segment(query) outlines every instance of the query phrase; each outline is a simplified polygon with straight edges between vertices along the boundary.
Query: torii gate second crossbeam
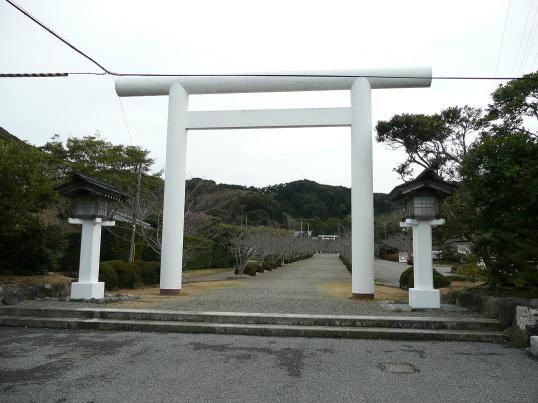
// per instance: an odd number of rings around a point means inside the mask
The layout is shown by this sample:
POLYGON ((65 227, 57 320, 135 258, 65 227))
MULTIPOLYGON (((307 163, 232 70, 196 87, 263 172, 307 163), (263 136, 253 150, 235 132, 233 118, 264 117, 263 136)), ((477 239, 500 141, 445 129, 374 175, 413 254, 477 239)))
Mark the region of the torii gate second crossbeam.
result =
POLYGON ((307 127, 351 126, 351 180, 352 246, 352 294, 357 297, 370 298, 374 296, 374 221, 373 198, 371 93, 371 89, 430 87, 432 74, 431 68, 395 68, 391 69, 380 69, 287 73, 222 75, 150 77, 135 77, 121 78, 116 81, 116 92, 120 97, 169 95, 162 240, 160 290, 161 294, 178 294, 181 289, 186 167, 187 130, 214 129, 307 127), (351 90, 351 108, 332 108, 226 111, 188 111, 188 94, 318 91, 351 90))

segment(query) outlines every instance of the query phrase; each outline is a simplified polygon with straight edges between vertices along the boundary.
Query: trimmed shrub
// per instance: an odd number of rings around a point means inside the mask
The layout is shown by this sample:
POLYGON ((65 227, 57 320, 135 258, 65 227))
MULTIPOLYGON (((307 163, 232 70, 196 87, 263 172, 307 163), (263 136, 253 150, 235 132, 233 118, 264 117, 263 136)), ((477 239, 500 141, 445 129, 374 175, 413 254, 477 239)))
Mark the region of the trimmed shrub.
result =
POLYGON ((158 284, 160 281, 160 262, 152 261, 135 261, 135 264, 138 268, 140 272, 140 276, 142 283, 149 285, 158 284))
POLYGON ((105 282, 105 286, 107 290, 112 290, 118 287, 119 280, 116 271, 109 262, 101 262, 99 270, 99 281, 105 282))
POLYGON ((119 260, 111 260, 113 261, 103 262, 104 263, 108 263, 115 271, 118 277, 118 288, 136 288, 142 283, 140 273, 140 269, 133 263, 128 262, 119 260))
POLYGON ((251 276, 255 276, 257 271, 258 264, 253 262, 249 262, 246 266, 243 272, 243 273, 251 276))
POLYGON ((350 261, 344 256, 340 254, 339 257, 341 261, 351 274, 352 270, 352 266, 350 261))
POLYGON ((262 266, 264 270, 268 270, 270 271, 277 268, 276 264, 272 261, 266 260, 262 262, 262 266))
MULTIPOLYGON (((400 288, 407 289, 412 288, 414 285, 413 267, 410 267, 404 271, 401 275, 399 280, 400 288)), ((444 276, 440 273, 437 270, 433 269, 433 282, 434 288, 441 288, 450 285, 451 281, 450 279, 444 276)))

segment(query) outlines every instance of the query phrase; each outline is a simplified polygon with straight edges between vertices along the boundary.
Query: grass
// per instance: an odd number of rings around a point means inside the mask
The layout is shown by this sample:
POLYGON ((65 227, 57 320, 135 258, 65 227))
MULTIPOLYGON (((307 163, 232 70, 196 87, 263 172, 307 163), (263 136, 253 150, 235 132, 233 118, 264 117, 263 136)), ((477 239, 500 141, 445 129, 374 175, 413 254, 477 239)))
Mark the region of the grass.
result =
POLYGON ((161 303, 168 303, 176 301, 180 304, 180 301, 188 297, 211 291, 213 289, 232 287, 238 286, 240 281, 236 280, 224 280, 220 281, 203 282, 191 283, 183 283, 181 292, 176 295, 160 295, 160 290, 158 286, 135 289, 123 289, 115 290, 113 294, 122 295, 129 294, 141 297, 140 300, 129 301, 112 303, 111 305, 120 306, 127 308, 137 308, 141 309, 154 308, 158 308, 161 303))
POLYGON ((58 273, 51 273, 43 275, 26 276, 16 275, 0 275, 0 286, 15 285, 34 285, 36 286, 44 284, 62 284, 69 283, 73 280, 71 278, 58 273))
POLYGON ((203 276, 216 274, 226 272, 232 271, 233 273, 234 268, 212 268, 208 269, 198 269, 186 270, 182 272, 182 275, 184 279, 189 279, 198 277, 203 276))
MULTIPOLYGON (((399 300, 407 302, 408 295, 406 291, 402 289, 376 284, 374 291, 374 300, 399 300)), ((350 299, 352 298, 351 289, 351 282, 330 282, 322 285, 322 291, 326 294, 334 297, 350 299)), ((366 302, 369 300, 355 300, 358 302, 366 302)))

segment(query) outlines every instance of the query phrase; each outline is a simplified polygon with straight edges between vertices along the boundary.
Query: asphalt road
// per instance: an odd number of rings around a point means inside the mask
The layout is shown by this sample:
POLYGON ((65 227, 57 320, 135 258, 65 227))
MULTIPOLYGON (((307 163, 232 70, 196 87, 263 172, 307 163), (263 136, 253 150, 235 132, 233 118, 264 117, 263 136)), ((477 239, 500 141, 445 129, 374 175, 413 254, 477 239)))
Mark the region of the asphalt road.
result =
POLYGON ((525 351, 492 344, 445 342, 405 342, 362 340, 319 339, 123 332, 119 333, 41 329, 0 328, 0 402, 162 402, 171 401, 288 402, 346 401, 363 402, 536 402, 538 395, 538 362, 525 351), (391 368, 396 370, 409 369, 410 373, 387 372, 383 364, 405 364, 391 368))

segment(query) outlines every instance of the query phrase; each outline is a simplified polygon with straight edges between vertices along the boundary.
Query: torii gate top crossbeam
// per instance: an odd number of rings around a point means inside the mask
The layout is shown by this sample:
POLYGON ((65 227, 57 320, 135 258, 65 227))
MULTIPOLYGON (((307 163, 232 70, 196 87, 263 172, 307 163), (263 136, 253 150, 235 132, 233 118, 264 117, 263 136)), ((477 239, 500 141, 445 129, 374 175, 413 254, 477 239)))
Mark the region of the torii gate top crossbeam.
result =
POLYGON ((214 76, 181 76, 159 77, 124 77, 116 80, 116 92, 120 97, 168 95, 171 85, 177 81, 189 94, 243 93, 268 92, 350 90, 357 77, 367 77, 372 89, 429 87, 431 83, 432 72, 430 67, 415 67, 413 68, 397 68, 321 71, 278 73, 271 73, 265 77, 262 73, 258 74, 214 76))

